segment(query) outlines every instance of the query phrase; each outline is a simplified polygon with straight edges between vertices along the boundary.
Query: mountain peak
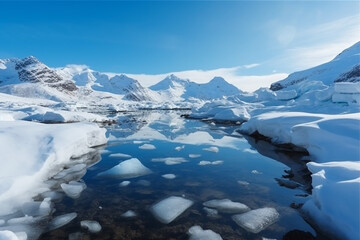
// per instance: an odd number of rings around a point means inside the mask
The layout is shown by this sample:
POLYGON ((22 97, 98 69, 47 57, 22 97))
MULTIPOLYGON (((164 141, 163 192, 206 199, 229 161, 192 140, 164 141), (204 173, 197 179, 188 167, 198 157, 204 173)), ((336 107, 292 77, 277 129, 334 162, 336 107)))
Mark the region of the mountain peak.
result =
POLYGON ((211 83, 222 84, 226 83, 224 84, 229 84, 224 78, 217 76, 215 77, 211 80, 208 82, 211 83))

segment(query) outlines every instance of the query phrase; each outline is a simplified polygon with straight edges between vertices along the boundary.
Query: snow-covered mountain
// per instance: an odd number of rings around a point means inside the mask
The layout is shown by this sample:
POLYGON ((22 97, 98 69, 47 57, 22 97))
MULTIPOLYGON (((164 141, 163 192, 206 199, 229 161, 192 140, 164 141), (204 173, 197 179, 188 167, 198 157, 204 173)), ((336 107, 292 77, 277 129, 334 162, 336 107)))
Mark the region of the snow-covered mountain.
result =
POLYGON ((306 85, 313 85, 317 82, 328 86, 332 85, 336 82, 360 82, 360 41, 344 51, 338 55, 331 61, 315 67, 302 71, 296 72, 291 74, 286 78, 280 81, 276 82, 271 85, 270 89, 274 91, 280 90, 285 88, 290 89, 294 89, 299 88, 306 85))
POLYGON ((203 84, 199 84, 191 81, 187 79, 181 79, 172 74, 168 76, 163 80, 156 84, 150 87, 151 90, 156 91, 162 96, 170 99, 183 100, 187 100, 193 98, 207 100, 226 97, 227 96, 235 95, 241 93, 239 89, 225 81, 222 77, 217 77, 213 78, 210 82, 203 84))
POLYGON ((78 87, 83 87, 88 90, 104 92, 121 95, 124 95, 123 99, 127 100, 136 101, 156 101, 160 99, 157 93, 143 87, 138 81, 123 74, 103 73, 95 71, 90 69, 86 66, 76 65, 69 65, 63 68, 56 69, 59 75, 66 79, 72 79, 78 87))

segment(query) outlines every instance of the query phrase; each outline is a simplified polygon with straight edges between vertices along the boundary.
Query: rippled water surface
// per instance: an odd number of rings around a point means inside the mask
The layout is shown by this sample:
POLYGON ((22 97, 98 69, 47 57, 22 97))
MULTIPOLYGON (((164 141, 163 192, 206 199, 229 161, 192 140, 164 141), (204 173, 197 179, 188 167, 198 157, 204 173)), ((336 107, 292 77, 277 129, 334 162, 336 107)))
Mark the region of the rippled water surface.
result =
MULTIPOLYGON (((314 230, 305 222, 298 211, 290 206, 306 202, 306 193, 301 185, 293 189, 281 186, 276 179, 283 179, 290 167, 301 168, 295 164, 301 156, 292 152, 276 149, 265 143, 250 139, 251 146, 247 140, 235 131, 237 127, 216 125, 182 118, 178 112, 149 112, 119 115, 119 124, 110 126, 108 133, 111 140, 102 152, 102 160, 89 168, 83 179, 87 187, 78 199, 65 198, 55 206, 57 210, 54 215, 59 215, 70 212, 76 212, 79 216, 68 225, 44 234, 41 239, 67 239, 69 235, 75 239, 189 239, 187 232, 191 226, 199 225, 204 229, 210 229, 220 234, 223 239, 262 239, 262 237, 273 239, 282 239, 285 234, 295 229, 315 234, 314 230), (251 233, 240 227, 231 219, 232 214, 222 213, 215 217, 209 217, 203 209, 203 203, 208 200, 225 198, 245 204, 251 208, 273 207, 281 214, 278 221, 257 234, 251 233), (163 224, 156 219, 149 210, 152 205, 169 196, 180 196, 191 200, 195 203, 171 223, 163 224), (98 174, 115 166, 128 158, 111 155, 118 153, 127 154, 139 161, 153 172, 147 175, 128 179, 100 177, 98 174), (102 225, 102 232, 92 234, 80 227, 80 220, 96 220, 102 225), (152 159, 169 157, 181 158, 184 162, 170 165, 152 159), (131 209, 137 216, 126 218, 120 215, 131 209), (163 174, 175 174, 175 179, 163 178, 163 174), (129 185, 122 187, 118 185, 124 181, 130 181, 129 185), (141 148, 145 144, 153 145, 152 149, 141 148), (271 156, 276 159, 269 158, 263 155, 271 156), (214 164, 202 165, 210 162, 214 164)), ((298 178, 298 183, 303 184, 302 179, 298 178)))

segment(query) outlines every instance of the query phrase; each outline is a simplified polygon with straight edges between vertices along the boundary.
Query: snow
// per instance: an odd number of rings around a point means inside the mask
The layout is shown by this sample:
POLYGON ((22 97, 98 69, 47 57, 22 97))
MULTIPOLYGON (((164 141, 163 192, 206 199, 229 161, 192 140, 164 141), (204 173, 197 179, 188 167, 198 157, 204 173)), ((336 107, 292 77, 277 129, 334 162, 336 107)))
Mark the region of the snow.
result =
POLYGON ((54 176, 66 166, 72 166, 72 158, 77 158, 88 153, 93 151, 91 147, 105 144, 107 140, 105 136, 106 130, 98 127, 96 124, 85 123, 61 124, 44 125, 39 123, 20 121, 12 121, 10 122, 1 122, 0 127, 1 164, 0 175, 3 179, 0 183, 0 216, 14 212, 25 202, 29 202, 33 196, 49 190, 47 185, 44 185, 44 182, 54 176), (21 151, 18 150, 21 145, 21 151))
POLYGON ((312 193, 312 198, 306 202, 302 209, 308 213, 318 224, 325 229, 332 229, 332 234, 341 236, 345 236, 346 239, 357 239, 360 234, 360 217, 358 213, 360 213, 360 208, 359 204, 360 200, 360 161, 352 162, 348 161, 320 163, 309 162, 307 165, 312 174, 312 184, 313 188, 312 193))
POLYGON ((94 233, 100 232, 102 228, 100 224, 96 221, 90 220, 84 220, 80 222, 81 227, 87 229, 89 232, 94 233))
POLYGON ((168 197, 155 204, 150 208, 151 213, 153 214, 156 219, 165 224, 167 224, 173 221, 174 220, 193 204, 193 201, 186 199, 182 197, 172 196, 168 197))
POLYGON ((96 176, 103 177, 110 177, 129 178, 133 178, 141 176, 150 174, 151 170, 143 165, 137 158, 131 158, 131 159, 123 161, 114 167, 110 169, 100 173, 96 176))
POLYGON ((189 240, 222 240, 222 237, 218 234, 208 229, 209 230, 204 230, 199 226, 195 225, 197 226, 192 226, 188 231, 188 233, 190 236, 189 240))
POLYGON ((251 210, 250 209, 250 208, 244 204, 238 202, 234 202, 229 199, 213 199, 215 200, 210 200, 203 203, 204 206, 210 208, 214 208, 216 209, 220 212, 227 213, 243 213, 251 210))
POLYGON ((234 215, 232 218, 238 225, 250 232, 254 233, 258 233, 265 229, 272 224, 277 221, 279 217, 279 213, 273 208, 260 208, 258 209, 252 210, 245 213, 234 215))

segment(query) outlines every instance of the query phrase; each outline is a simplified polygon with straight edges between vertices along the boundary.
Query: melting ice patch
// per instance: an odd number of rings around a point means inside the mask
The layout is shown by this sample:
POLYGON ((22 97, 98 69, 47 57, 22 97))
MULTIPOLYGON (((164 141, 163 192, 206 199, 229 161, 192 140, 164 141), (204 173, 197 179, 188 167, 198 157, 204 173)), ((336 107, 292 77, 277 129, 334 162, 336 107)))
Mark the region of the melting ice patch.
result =
POLYGON ((248 212, 241 214, 234 215, 232 218, 239 226, 245 229, 250 232, 255 233, 259 233, 270 225, 277 221, 279 217, 279 213, 273 208, 260 208, 258 209, 252 210, 248 212))
POLYGON ((170 157, 166 158, 154 158, 150 161, 155 162, 163 162, 167 165, 173 165, 180 164, 186 162, 187 162, 187 160, 181 157, 170 157))
POLYGON ((80 222, 81 227, 88 230, 89 232, 94 233, 100 232, 102 228, 100 224, 96 221, 90 220, 84 220, 80 222))
POLYGON ((153 150, 157 148, 153 145, 151 144, 144 144, 140 146, 139 145, 139 149, 148 150, 153 150))
POLYGON ((131 158, 133 159, 126 160, 122 162, 114 167, 106 171, 100 173, 96 176, 103 177, 101 176, 110 177, 129 178, 133 178, 149 174, 151 173, 151 170, 143 165, 137 158, 131 158))
POLYGON ((198 158, 202 156, 199 154, 189 154, 189 158, 198 158))
POLYGON ((219 234, 214 232, 211 230, 204 230, 199 226, 196 225, 196 226, 191 227, 188 231, 188 233, 190 236, 189 240, 222 240, 222 238, 219 234))
POLYGON ((219 212, 228 213, 242 213, 250 211, 250 208, 244 204, 238 202, 234 202, 228 199, 215 199, 203 203, 203 205, 209 208, 214 208, 218 210, 219 212))
POLYGON ((120 187, 124 187, 128 186, 131 182, 129 181, 122 181, 119 185, 120 187))
POLYGON ((218 147, 212 146, 213 147, 203 148, 204 151, 207 151, 217 153, 219 152, 219 148, 218 147))
POLYGON ((153 205, 150 210, 156 219, 165 224, 167 224, 171 222, 175 219, 180 215, 193 204, 193 201, 180 197, 175 196, 171 196, 153 205))
POLYGON ((175 147, 175 150, 180 151, 185 148, 185 145, 181 145, 183 146, 179 146, 175 147))

